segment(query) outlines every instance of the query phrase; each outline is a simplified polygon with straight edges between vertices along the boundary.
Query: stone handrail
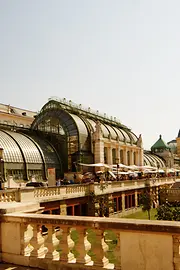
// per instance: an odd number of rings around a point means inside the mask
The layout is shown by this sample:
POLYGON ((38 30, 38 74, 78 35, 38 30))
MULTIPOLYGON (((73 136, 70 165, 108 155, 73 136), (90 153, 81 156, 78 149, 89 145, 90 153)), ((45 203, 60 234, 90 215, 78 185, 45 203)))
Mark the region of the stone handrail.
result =
POLYGON ((175 178, 156 178, 152 179, 140 179, 136 180, 116 181, 99 183, 94 183, 94 191, 96 195, 103 194, 111 193, 121 191, 131 190, 136 189, 140 189, 145 187, 145 186, 147 182, 150 186, 150 187, 154 186, 158 186, 166 184, 173 184, 175 180, 173 179, 175 178))
POLYGON ((133 180, 117 181, 98 183, 74 184, 65 186, 65 185, 57 187, 58 186, 49 187, 45 187, 35 188, 31 187, 18 189, 0 191, 0 202, 7 202, 18 201, 16 202, 33 201, 42 202, 48 200, 62 200, 66 198, 74 198, 86 196, 92 191, 97 195, 123 191, 144 188, 147 182, 152 186, 157 186, 167 184, 174 184, 174 178, 157 178, 155 179, 143 179, 133 180))
POLYGON ((1 230, 0 246, 1 250, 0 258, 5 262, 35 267, 42 269, 80 269, 120 269, 125 270, 134 269, 139 270, 150 269, 177 270, 180 266, 180 256, 179 252, 180 238, 180 229, 179 222, 134 220, 104 218, 61 216, 17 213, 15 214, 9 214, 1 216, 0 226, 1 230))

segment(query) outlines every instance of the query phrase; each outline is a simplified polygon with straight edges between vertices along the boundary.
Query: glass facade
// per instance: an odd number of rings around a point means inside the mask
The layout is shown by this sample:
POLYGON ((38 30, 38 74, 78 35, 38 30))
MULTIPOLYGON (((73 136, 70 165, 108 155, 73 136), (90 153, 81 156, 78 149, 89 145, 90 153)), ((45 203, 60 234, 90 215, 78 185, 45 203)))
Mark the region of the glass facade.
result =
POLYGON ((17 143, 22 151, 26 162, 28 164, 34 163, 35 164, 42 164, 43 162, 42 158, 38 149, 34 143, 24 135, 23 135, 19 133, 7 131, 5 132, 10 135, 17 143))
POLYGON ((0 147, 3 148, 3 156, 4 162, 13 163, 24 163, 23 157, 19 147, 15 141, 7 134, 0 130, 0 147))
POLYGON ((13 177, 14 180, 29 180, 34 177, 37 181, 38 180, 46 179, 46 170, 50 167, 55 168, 57 172, 62 172, 61 161, 56 152, 54 148, 48 142, 41 138, 34 135, 27 135, 16 132, 6 130, 0 130, 0 146, 3 150, 4 168, 4 175, 6 179, 9 177, 13 177))

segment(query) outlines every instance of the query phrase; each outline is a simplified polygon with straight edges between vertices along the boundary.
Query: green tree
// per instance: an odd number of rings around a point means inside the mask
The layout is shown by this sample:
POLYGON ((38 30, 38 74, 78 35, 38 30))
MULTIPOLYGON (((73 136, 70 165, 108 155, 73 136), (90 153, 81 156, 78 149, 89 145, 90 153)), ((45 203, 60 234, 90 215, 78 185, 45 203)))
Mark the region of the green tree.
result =
POLYGON ((172 212, 174 222, 175 221, 180 221, 180 207, 175 207, 172 212))
POLYGON ((173 211, 171 207, 169 206, 171 205, 166 204, 164 204, 162 205, 157 208, 157 215, 156 213, 157 220, 169 220, 169 221, 173 220, 173 211))
POLYGON ((145 211, 143 212, 147 211, 149 220, 150 220, 151 217, 150 214, 152 204, 152 200, 150 192, 148 188, 146 188, 146 189, 142 194, 141 192, 140 199, 140 204, 142 207, 142 211, 145 211))

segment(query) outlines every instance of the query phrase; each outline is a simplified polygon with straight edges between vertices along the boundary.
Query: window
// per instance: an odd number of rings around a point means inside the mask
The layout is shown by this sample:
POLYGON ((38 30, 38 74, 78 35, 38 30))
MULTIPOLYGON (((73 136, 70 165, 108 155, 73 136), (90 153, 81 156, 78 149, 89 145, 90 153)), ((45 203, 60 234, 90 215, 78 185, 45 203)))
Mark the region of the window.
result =
POLYGON ((112 151, 112 160, 113 164, 116 164, 116 149, 113 148, 112 151))

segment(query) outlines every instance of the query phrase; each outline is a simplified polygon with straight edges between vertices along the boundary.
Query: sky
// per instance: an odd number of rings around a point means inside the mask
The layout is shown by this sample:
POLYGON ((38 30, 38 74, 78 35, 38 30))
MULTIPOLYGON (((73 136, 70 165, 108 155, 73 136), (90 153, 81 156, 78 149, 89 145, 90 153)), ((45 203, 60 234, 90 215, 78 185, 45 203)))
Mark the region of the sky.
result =
POLYGON ((149 149, 156 141, 161 133, 166 142, 176 138, 180 125, 179 120, 180 86, 180 18, 179 14, 180 0, 153 0, 149 1, 143 0, 0 0, 0 103, 10 104, 22 108, 37 111, 53 96, 66 99, 120 119, 122 123, 130 127, 136 135, 142 134, 145 149, 149 149))

